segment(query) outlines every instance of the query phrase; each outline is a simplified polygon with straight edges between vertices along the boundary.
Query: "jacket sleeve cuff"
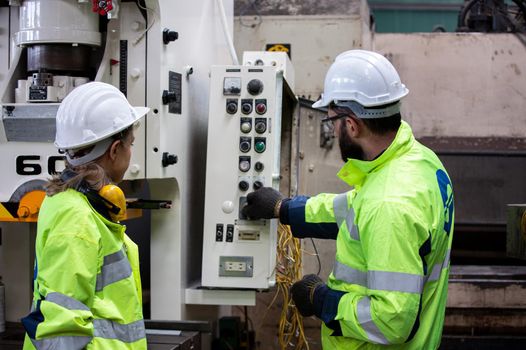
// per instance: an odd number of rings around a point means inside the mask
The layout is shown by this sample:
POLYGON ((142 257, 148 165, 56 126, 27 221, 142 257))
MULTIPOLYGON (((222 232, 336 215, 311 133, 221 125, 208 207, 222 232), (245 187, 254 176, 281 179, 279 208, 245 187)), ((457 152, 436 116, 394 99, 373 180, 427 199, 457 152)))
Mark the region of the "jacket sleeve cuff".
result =
POLYGON ((284 198, 281 202, 281 204, 279 212, 279 221, 283 224, 289 225, 290 224, 289 213, 289 203, 291 199, 289 198, 284 198))
POLYGON ((320 318, 324 322, 326 326, 334 331, 331 335, 336 336, 342 335, 342 333, 339 321, 335 320, 338 310, 339 300, 347 293, 339 291, 330 289, 328 286, 324 285, 316 289, 313 302, 315 306, 320 305, 321 307, 317 308, 316 312, 316 316, 320 318))
POLYGON ((305 217, 305 210, 307 202, 310 198, 306 196, 294 196, 296 197, 283 199, 281 204, 279 216, 280 222, 290 226, 293 236, 297 238, 309 238, 332 239, 336 239, 339 229, 336 223, 307 223, 305 217))

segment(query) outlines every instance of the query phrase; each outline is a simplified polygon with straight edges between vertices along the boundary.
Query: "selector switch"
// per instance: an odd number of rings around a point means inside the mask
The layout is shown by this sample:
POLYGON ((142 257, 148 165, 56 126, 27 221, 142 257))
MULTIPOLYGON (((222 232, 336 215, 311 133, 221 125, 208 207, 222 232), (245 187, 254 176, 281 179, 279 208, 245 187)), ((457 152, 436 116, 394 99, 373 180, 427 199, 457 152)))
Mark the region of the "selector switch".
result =
POLYGON ((256 108, 255 106, 256 113, 261 115, 266 113, 267 109, 267 100, 265 99, 256 99, 255 102, 256 108))
POLYGON ((266 138, 262 137, 256 137, 255 140, 254 144, 254 148, 257 153, 263 153, 266 149, 266 138))
POLYGON ((250 118, 241 118, 240 125, 240 130, 244 133, 249 133, 252 129, 252 119, 250 118))
POLYGON ((253 100, 249 99, 245 99, 241 100, 241 110, 243 114, 247 114, 247 115, 251 113, 253 109, 253 100))
POLYGON ((250 151, 251 147, 251 138, 249 137, 240 137, 240 145, 239 147, 241 152, 246 153, 250 151))
POLYGON ((257 190, 263 187, 263 183, 261 181, 257 180, 258 181, 254 181, 253 186, 254 190, 257 190))
POLYGON ((218 242, 222 242, 223 240, 224 225, 222 224, 216 224, 216 241, 218 242))
MULTIPOLYGON (((248 182, 244 180, 243 180, 239 182, 238 186, 241 191, 246 191, 248 190, 250 186, 248 182)), ((255 184, 254 185, 255 187, 255 184)))
POLYGON ((253 79, 252 81, 251 79, 247 85, 247 89, 250 94, 254 96, 259 95, 263 90, 263 84, 261 80, 257 79, 253 79))
POLYGON ((264 168, 264 164, 261 162, 256 162, 254 167, 256 171, 261 172, 264 168))
POLYGON ((237 99, 227 99, 226 104, 226 110, 228 114, 234 114, 237 112, 238 108, 238 103, 237 99))
POLYGON ((261 134, 265 132, 267 128, 267 122, 266 118, 255 118, 255 129, 257 133, 261 134))
POLYGON ((250 158, 249 156, 240 156, 239 159, 239 170, 243 172, 246 172, 251 169, 249 168, 251 167, 250 158))
POLYGON ((227 225, 226 236, 226 242, 233 242, 234 232, 234 225, 229 224, 227 225))

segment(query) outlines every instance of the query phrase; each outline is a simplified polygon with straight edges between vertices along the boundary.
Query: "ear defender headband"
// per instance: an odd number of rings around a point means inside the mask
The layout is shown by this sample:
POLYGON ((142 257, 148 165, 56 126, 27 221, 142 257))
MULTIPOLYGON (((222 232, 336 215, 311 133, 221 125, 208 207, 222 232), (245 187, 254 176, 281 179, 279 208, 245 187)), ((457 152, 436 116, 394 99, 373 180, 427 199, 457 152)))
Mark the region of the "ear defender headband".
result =
MULTIPOLYGON (((114 222, 119 222, 126 218, 126 202, 124 193, 118 186, 111 184, 105 185, 97 192, 89 187, 85 181, 82 181, 75 189, 79 192, 85 195, 92 206, 97 212, 106 218, 114 222)), ((65 182, 78 174, 69 169, 65 169, 60 176, 61 180, 65 182)))

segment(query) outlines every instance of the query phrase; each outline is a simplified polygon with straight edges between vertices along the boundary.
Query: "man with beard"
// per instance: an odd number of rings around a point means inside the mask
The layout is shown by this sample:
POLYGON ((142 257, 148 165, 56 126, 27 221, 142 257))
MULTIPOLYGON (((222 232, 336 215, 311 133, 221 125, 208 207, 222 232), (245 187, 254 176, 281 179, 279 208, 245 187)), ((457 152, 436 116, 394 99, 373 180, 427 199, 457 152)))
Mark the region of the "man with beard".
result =
POLYGON ((415 140, 409 125, 400 118, 400 100, 409 93, 395 69, 387 59, 377 53, 361 50, 350 50, 339 55, 326 74, 323 97, 312 106, 327 109, 327 117, 322 121, 333 124, 345 164, 337 175, 353 189, 341 194, 324 193, 310 198, 303 196, 285 198, 272 188, 263 188, 247 195, 247 204, 243 211, 249 218, 278 218, 282 223, 290 225, 293 235, 298 238, 312 237, 336 240, 336 253, 334 267, 326 284, 317 275, 307 275, 293 285, 291 291, 296 307, 303 316, 315 316, 322 320, 322 343, 324 349, 438 349, 440 342, 444 319, 454 216, 453 194, 451 182, 442 164, 433 152, 415 140))

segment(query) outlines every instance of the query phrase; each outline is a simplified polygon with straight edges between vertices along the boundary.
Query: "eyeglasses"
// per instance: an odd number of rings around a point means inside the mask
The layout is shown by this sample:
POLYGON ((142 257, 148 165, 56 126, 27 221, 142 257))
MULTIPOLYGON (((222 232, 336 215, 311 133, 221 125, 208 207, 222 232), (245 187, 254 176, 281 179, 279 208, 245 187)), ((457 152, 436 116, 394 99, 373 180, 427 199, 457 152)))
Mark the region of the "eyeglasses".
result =
POLYGON ((339 113, 334 116, 330 117, 328 116, 322 119, 321 122, 322 123, 334 122, 334 121, 344 117, 348 117, 350 115, 347 113, 339 113))

